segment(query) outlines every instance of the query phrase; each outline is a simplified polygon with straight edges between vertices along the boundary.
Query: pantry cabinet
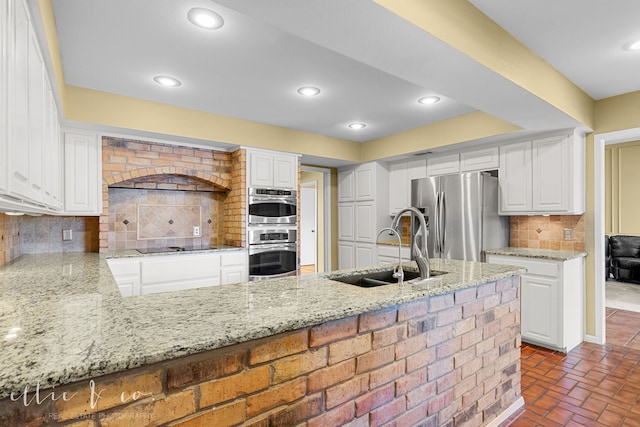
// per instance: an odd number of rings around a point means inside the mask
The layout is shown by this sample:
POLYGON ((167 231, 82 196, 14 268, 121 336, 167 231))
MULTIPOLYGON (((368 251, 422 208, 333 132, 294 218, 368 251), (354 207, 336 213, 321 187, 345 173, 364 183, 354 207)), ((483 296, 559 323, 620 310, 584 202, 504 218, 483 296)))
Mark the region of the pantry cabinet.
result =
POLYGON ((499 213, 505 215, 556 214, 582 214, 585 209, 585 156, 584 137, 575 133, 566 134, 506 145, 500 148, 499 191, 499 213))
POLYGON ((388 215, 389 173, 386 166, 376 162, 372 162, 354 166, 341 168, 338 172, 338 238, 339 268, 365 267, 377 264, 377 253, 375 244, 378 232, 381 228, 389 226, 390 220, 388 215))
POLYGON ((522 340, 529 343, 565 352, 569 351, 583 341, 584 333, 584 289, 585 273, 584 258, 580 257, 567 260, 557 260, 489 254, 486 259, 488 263, 518 266, 526 268, 527 272, 521 275, 521 328, 522 340))
POLYGON ((64 213, 75 215, 102 215, 102 185, 101 166, 102 158, 100 141, 96 133, 73 130, 64 130, 64 213))
POLYGON ((247 154, 248 160, 249 179, 248 180, 250 186, 255 187, 280 188, 297 188, 298 176, 298 155, 257 150, 248 150, 247 154))

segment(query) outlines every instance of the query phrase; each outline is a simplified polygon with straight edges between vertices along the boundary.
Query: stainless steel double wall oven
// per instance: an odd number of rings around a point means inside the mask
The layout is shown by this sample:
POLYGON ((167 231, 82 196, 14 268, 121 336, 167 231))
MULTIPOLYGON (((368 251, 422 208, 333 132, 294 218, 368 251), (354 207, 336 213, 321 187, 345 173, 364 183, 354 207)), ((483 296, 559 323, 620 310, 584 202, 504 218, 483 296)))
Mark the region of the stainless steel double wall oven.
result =
POLYGON ((250 187, 248 191, 248 225, 247 232, 249 248, 249 280, 256 280, 279 277, 294 276, 297 272, 297 191, 286 189, 260 188, 250 187))

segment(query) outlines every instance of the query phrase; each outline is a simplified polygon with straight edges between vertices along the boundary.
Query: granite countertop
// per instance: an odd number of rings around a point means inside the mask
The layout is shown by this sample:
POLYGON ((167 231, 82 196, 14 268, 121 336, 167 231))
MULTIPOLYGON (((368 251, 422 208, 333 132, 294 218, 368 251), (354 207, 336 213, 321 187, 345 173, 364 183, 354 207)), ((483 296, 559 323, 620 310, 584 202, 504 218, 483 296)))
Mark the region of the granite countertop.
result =
MULTIPOLYGON (((0 399, 38 384, 41 388, 73 382, 297 329, 421 298, 445 293, 519 274, 525 271, 518 267, 436 259, 431 260, 432 269, 449 272, 430 286, 408 284, 403 288, 394 285, 365 289, 328 279, 328 272, 232 285, 217 286, 124 298, 120 294, 106 261, 108 257, 124 254, 61 253, 55 254, 23 255, 0 269, 0 333, 2 337, 2 350, 0 354, 0 399)), ((353 275, 353 270, 343 270, 338 274, 353 275)))
POLYGON ((588 253, 579 251, 563 251, 559 250, 537 249, 509 247, 490 250, 484 250, 485 254, 493 255, 514 256, 545 259, 563 261, 567 261, 576 258, 585 257, 588 253))

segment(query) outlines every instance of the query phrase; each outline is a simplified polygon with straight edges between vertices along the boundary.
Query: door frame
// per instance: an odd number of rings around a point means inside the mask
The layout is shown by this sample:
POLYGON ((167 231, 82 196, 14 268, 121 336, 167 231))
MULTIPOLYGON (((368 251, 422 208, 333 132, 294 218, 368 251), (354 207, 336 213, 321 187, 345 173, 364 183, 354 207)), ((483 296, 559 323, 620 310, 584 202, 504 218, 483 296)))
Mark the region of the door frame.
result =
MULTIPOLYGON (((331 222, 331 169, 322 167, 300 165, 301 171, 318 172, 323 173, 323 188, 321 189, 317 188, 317 191, 323 191, 324 207, 323 212, 317 212, 316 216, 317 220, 322 216, 324 229, 322 249, 324 254, 324 263, 323 267, 325 272, 331 271, 332 248, 331 247, 331 231, 332 227, 331 222)), ((319 240, 320 238, 317 234, 316 238, 319 240)))
MULTIPOLYGON (((318 227, 318 190, 316 180, 311 182, 300 183, 301 191, 300 190, 301 208, 302 206, 302 196, 303 190, 309 189, 313 189, 314 204, 315 208, 314 223, 313 227, 315 231, 315 243, 314 247, 315 255, 315 260, 314 264, 316 273, 318 270, 318 237, 317 233, 318 227)), ((301 243, 300 248, 302 253, 302 245, 304 244, 302 236, 302 225, 301 223, 300 238, 301 243)), ((304 216, 304 210, 300 209, 302 210, 301 215, 304 216)), ((301 259, 301 265, 306 265, 303 264, 301 259)))
POLYGON ((584 337, 586 340, 600 344, 606 344, 605 286, 604 271, 605 249, 604 243, 605 221, 605 145, 616 144, 640 139, 640 127, 594 135, 593 184, 594 234, 594 280, 595 336, 584 337))

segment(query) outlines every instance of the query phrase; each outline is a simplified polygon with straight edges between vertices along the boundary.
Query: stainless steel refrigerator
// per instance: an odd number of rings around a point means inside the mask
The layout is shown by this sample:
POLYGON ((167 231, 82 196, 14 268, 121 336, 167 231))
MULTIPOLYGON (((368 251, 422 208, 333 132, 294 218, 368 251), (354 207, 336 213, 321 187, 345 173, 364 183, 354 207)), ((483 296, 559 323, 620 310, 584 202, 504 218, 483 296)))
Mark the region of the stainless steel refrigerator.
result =
POLYGON ((430 257, 476 261, 485 261, 484 250, 509 246, 510 225, 508 217, 498 216, 498 179, 489 172, 475 172, 412 180, 411 205, 423 211, 428 221, 427 245, 430 257))

